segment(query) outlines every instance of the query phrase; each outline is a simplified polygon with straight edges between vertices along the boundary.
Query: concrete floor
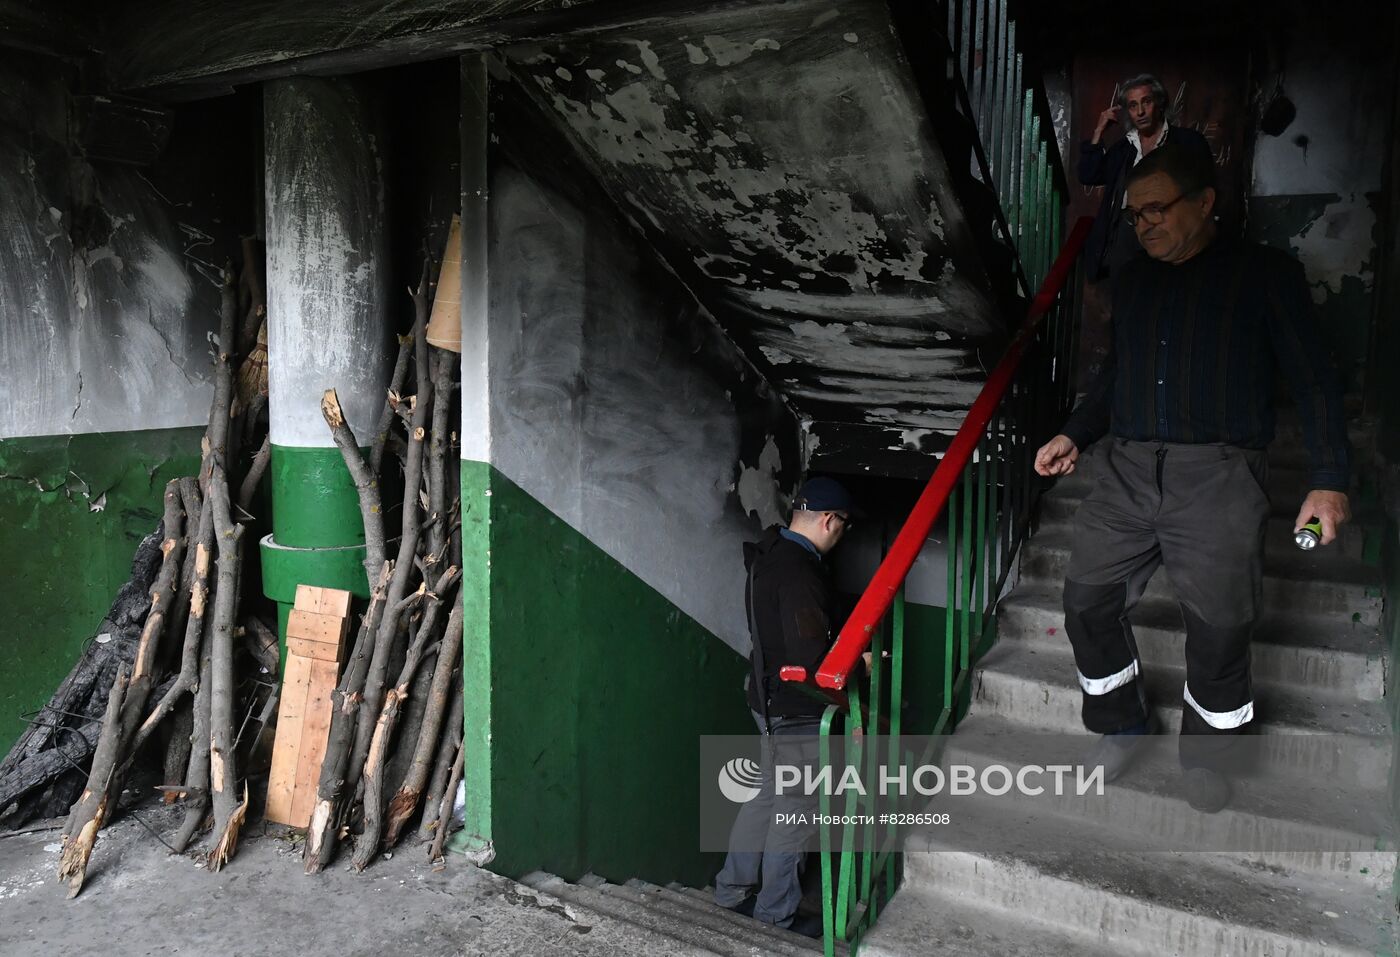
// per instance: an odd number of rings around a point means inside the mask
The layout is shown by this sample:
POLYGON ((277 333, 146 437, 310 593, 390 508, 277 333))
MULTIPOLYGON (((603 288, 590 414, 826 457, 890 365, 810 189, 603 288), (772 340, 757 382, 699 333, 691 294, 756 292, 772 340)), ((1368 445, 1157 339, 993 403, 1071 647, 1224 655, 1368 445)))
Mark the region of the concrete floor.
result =
MULTIPOLYGON (((59 830, 0 838, 0 956, 35 957, 46 955, 121 957, 176 954, 281 955, 350 957, 354 955, 551 955, 612 954, 633 949, 615 938, 616 928, 595 927, 572 908, 471 865, 455 854, 436 870, 426 861, 426 845, 402 846, 391 860, 378 860, 360 876, 346 869, 348 854, 325 873, 311 878, 303 873, 299 849, 284 828, 254 824, 246 830, 235 859, 219 874, 211 874, 189 857, 173 857, 152 833, 128 816, 101 834, 82 894, 71 902, 56 878, 59 830)), ((179 809, 147 806, 139 816, 163 835, 178 825, 179 809)))

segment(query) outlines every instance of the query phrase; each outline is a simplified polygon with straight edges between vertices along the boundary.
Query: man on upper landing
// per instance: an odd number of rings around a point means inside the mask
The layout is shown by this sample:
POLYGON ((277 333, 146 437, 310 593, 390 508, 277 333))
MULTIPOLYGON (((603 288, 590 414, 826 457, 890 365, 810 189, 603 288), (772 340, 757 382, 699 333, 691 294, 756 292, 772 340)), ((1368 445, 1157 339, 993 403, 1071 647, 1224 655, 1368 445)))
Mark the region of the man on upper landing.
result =
POLYGON ((1092 282, 1109 276, 1140 250, 1133 228, 1124 222, 1122 211, 1126 200, 1125 187, 1128 174, 1143 158, 1168 141, 1178 146, 1200 150, 1208 157, 1210 148, 1201 134, 1187 127, 1171 126, 1166 119, 1168 96, 1164 85, 1151 74, 1141 74, 1121 82, 1115 105, 1101 113, 1092 138, 1081 144, 1077 177, 1084 186, 1105 186, 1099 213, 1085 247, 1085 260, 1092 282), (1126 118, 1128 125, 1127 133, 1110 147, 1103 142, 1106 129, 1126 118))

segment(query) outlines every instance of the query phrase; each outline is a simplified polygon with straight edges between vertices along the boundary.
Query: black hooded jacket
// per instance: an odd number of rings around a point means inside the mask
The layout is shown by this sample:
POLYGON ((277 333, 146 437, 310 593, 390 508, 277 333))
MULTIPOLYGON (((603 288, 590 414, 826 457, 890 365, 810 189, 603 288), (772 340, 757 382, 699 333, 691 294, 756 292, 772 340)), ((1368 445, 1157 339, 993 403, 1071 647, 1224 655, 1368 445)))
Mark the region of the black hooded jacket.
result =
MULTIPOLYGON (((781 535, 779 526, 773 526, 755 543, 744 543, 745 566, 751 573, 752 594, 746 584, 746 602, 750 602, 758 635, 750 638, 762 642, 766 686, 769 694, 769 717, 820 717, 828 703, 779 679, 779 669, 791 665, 804 667, 811 677, 832 643, 837 622, 836 596, 826 566, 819 557, 800 544, 781 535)), ((761 713, 757 689, 749 681, 748 704, 753 711, 761 713)))

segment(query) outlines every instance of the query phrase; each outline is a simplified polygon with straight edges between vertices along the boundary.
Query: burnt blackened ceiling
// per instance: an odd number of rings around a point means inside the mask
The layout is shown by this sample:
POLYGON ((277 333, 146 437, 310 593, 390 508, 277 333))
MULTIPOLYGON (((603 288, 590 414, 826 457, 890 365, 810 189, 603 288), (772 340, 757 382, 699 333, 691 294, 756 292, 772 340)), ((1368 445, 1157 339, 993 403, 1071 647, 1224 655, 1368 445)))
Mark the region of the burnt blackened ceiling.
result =
POLYGON ((870 426, 881 442, 913 431, 954 428, 985 378, 979 348, 998 353, 1006 332, 941 154, 883 4, 826 1, 763 5, 699 14, 509 49, 507 68, 543 110, 567 131, 612 197, 759 367, 819 435, 823 422, 870 426))

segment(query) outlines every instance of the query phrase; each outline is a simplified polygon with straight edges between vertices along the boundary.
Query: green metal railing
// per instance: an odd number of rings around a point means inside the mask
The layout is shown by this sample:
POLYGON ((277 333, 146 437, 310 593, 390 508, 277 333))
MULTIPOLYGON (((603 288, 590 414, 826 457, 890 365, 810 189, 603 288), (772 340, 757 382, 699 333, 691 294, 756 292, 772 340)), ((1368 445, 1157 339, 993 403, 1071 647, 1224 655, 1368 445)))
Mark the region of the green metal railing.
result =
POLYGON ((1038 85, 1027 81, 1025 55, 1018 48, 1016 23, 1007 17, 1007 0, 945 0, 946 42, 953 69, 955 94, 960 110, 975 128, 974 161, 980 179, 994 192, 1001 210, 1000 228, 1007 243, 1016 250, 1026 294, 1040 287, 1061 244, 1062 209, 1068 193, 1047 100, 1038 85))
MULTIPOLYGON (((951 733, 967 700, 973 664, 995 636, 995 610, 1029 526, 1040 487, 1033 477, 1033 455, 1063 419, 1075 399, 1069 359, 1076 345, 1072 273, 1092 221, 1084 218, 1075 226, 1033 301, 1027 321, 997 366, 815 677, 819 687, 846 692, 846 704, 828 706, 820 724, 820 761, 831 767, 834 738, 841 738, 843 759, 862 765, 862 779, 874 782, 880 767, 928 765, 939 736, 951 733), (910 634, 906 626, 904 579, 941 518, 944 524, 947 579, 942 634, 910 634), (941 687, 906 685, 909 642, 935 643, 942 639, 941 687), (910 698, 937 696, 937 713, 923 726, 907 727, 910 698), (922 754, 915 755, 901 747, 902 733, 932 736, 922 754), (869 682, 847 681, 858 657, 870 651, 869 682)), ((856 947, 898 885, 902 831, 894 822, 880 824, 879 813, 904 810, 851 790, 834 809, 831 797, 823 792, 818 809, 824 820, 836 814, 860 822, 820 828, 825 953, 831 957, 839 941, 856 947)))
MULTIPOLYGON (((1026 63, 1004 0, 947 0, 945 42, 955 107, 973 127, 973 173, 997 197, 999 236, 1014 253, 1023 292, 1038 290, 1027 315, 815 677, 817 686, 846 693, 845 704, 828 706, 820 726, 820 759, 829 767, 837 740, 844 760, 860 762, 868 782, 882 766, 929 763, 932 753, 910 754, 901 745, 901 734, 930 735, 930 743, 952 731, 967 700, 973 664, 995 637, 995 609, 1029 527, 1040 485, 1033 478, 1033 455, 1063 419, 1075 399, 1071 372, 1076 345, 1073 270, 1090 223, 1082 219, 1062 242, 1063 212, 1068 195, 1047 101, 1025 75, 1026 63), (908 634, 904 582, 910 568, 940 521, 946 536, 946 600, 940 634, 908 634), (941 676, 905 673, 911 647, 924 651, 942 641, 941 676), (861 654, 872 652, 867 682, 848 681, 861 654)), ((841 814, 858 823, 820 827, 825 955, 832 957, 841 942, 855 950, 899 884, 903 830, 895 822, 879 824, 875 798, 851 791, 835 800, 823 793, 819 806, 824 820, 841 814)))

